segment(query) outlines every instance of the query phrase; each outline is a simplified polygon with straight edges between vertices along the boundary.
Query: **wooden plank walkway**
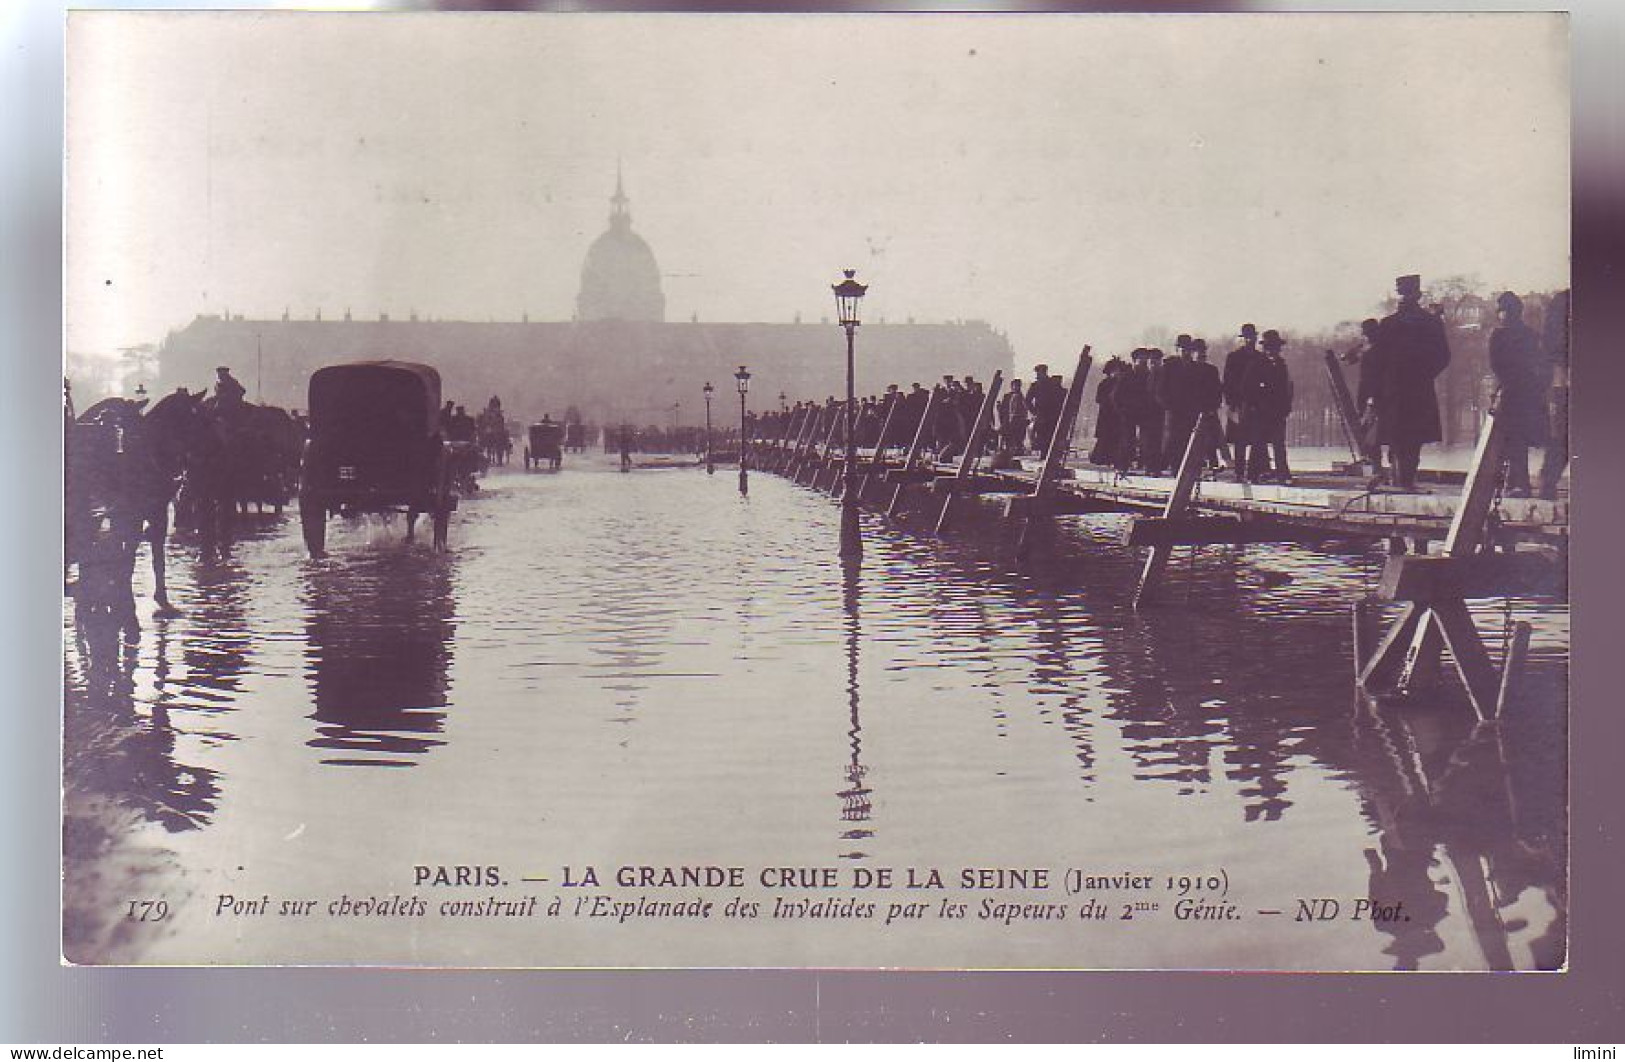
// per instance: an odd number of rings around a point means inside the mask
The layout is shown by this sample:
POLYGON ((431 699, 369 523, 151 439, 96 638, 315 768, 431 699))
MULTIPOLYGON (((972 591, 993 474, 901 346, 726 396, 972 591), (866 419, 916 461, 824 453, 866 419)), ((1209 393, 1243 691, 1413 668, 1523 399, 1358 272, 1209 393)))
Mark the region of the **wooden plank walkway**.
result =
MULTIPOLYGON (((1237 483, 1227 478, 1205 478, 1196 484, 1186 511, 1193 516, 1246 521, 1261 535, 1270 527, 1314 533, 1326 538, 1393 538, 1443 540, 1460 501, 1461 487, 1450 483, 1428 484, 1415 493, 1368 486, 1364 478, 1323 472, 1296 475, 1291 485, 1237 483)), ((1162 514, 1177 482, 1174 475, 1155 477, 1084 465, 1065 469, 1053 486, 1053 501, 1044 507, 1048 515, 1112 512, 1151 515, 1162 514)), ((1038 469, 977 471, 967 478, 958 463, 931 463, 917 460, 906 477, 923 482, 927 491, 934 480, 952 481, 954 493, 1024 500, 1033 494, 1041 474, 1038 469)), ((1569 500, 1562 496, 1556 501, 1528 498, 1500 498, 1497 509, 1501 535, 1509 540, 1560 546, 1567 542, 1569 500)), ((890 460, 875 465, 872 451, 859 451, 876 480, 905 464, 890 460)))

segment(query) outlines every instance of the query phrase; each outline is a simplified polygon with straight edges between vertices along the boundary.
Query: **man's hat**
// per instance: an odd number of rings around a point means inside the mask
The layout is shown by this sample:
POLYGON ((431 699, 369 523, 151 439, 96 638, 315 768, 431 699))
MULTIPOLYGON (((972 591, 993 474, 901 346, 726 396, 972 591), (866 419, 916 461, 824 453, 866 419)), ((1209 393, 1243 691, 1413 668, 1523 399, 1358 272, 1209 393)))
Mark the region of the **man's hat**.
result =
POLYGON ((1146 359, 1149 355, 1149 349, 1141 347, 1133 349, 1130 355, 1131 359, 1136 361, 1146 359))
POLYGON ((1257 335, 1257 330, 1255 325, 1251 323, 1246 323, 1242 325, 1238 334, 1241 337, 1252 337, 1257 335))
POLYGON ((1412 294, 1419 295, 1421 291, 1421 276, 1416 274, 1408 274, 1397 277, 1395 283, 1397 291, 1402 294, 1412 294))
POLYGON ((1192 342, 1192 348, 1196 350, 1201 350, 1205 351, 1207 348, 1207 344, 1204 338, 1195 338, 1192 342))
POLYGON ((1035 374, 1047 374, 1048 370, 1048 364, 1037 364, 1034 368, 1035 374))
POLYGON ((1504 291, 1496 298, 1498 308, 1505 310, 1509 309, 1522 310, 1523 304, 1521 298, 1511 291, 1504 291))
POLYGON ((1180 334, 1176 339, 1176 349, 1181 350, 1189 350, 1192 344, 1192 337, 1188 334, 1180 334))
POLYGON ((1147 352, 1147 356, 1153 360, 1160 360, 1165 356, 1164 352, 1159 348, 1150 348, 1147 352))
POLYGON ((226 372, 230 373, 230 366, 217 366, 215 370, 217 373, 226 372))
POLYGON ((1266 346, 1282 346, 1286 345, 1285 341, 1277 330, 1273 329, 1269 329, 1264 332, 1261 338, 1261 343, 1266 346))

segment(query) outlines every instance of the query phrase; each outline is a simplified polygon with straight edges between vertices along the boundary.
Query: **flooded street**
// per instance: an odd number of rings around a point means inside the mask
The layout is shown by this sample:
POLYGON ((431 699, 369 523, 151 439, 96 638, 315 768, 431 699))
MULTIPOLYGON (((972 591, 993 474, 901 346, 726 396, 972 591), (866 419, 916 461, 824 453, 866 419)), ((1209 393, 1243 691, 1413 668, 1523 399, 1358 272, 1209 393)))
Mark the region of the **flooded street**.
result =
POLYGON ((1052 558, 1019 573, 985 541, 920 537, 866 513, 861 569, 837 561, 838 508, 828 497, 757 472, 742 499, 732 469, 642 469, 627 476, 590 454, 555 475, 498 469, 452 518, 449 553, 403 542, 404 521, 331 522, 327 559, 308 559, 293 515, 260 517, 223 560, 203 562, 189 541, 169 546, 175 617, 154 615, 148 592, 135 645, 79 628, 66 603, 66 955, 76 962, 514 966, 842 966, 1338 970, 1550 968, 1564 961, 1567 608, 1487 607, 1476 615, 1493 654, 1509 618, 1535 623, 1533 662, 1523 697, 1498 727, 1481 728, 1453 685, 1429 703, 1362 707, 1352 690, 1349 603, 1375 586, 1382 552, 1256 546, 1177 551, 1160 608, 1130 609, 1138 558, 1117 544, 1121 517, 1073 518, 1052 558), (743 867, 744 886, 708 889, 617 885, 619 867, 743 867), (714 899, 708 919, 575 916, 578 895, 624 901, 714 899), (982 903, 1082 905, 1093 897, 1110 913, 1103 921, 986 918, 982 903), (777 901, 879 900, 876 917, 772 917, 777 901), (428 916, 328 913, 335 900, 422 898, 428 916), (444 911, 444 902, 535 896, 534 917, 444 911), (764 868, 835 868, 841 888, 761 882, 764 868), (964 889, 963 870, 1043 867, 1052 873, 964 889), (875 897, 849 887, 854 868, 894 868, 897 888, 875 897), (905 868, 940 870, 944 889, 904 890, 905 868), (463 884, 422 881, 417 867, 476 869, 463 884), (885 921, 897 899, 928 902, 930 915, 885 921), (162 918, 129 918, 130 901, 163 901, 162 918), (282 900, 316 900, 317 917, 278 913, 282 900), (756 919, 724 914, 735 896, 763 905, 756 919), (1393 918, 1351 917, 1358 900, 1399 912, 1393 918), (965 918, 939 917, 942 901, 968 904, 965 918), (1069 891, 1067 869, 1102 882, 1069 891), (265 914, 237 902, 272 898, 265 914))

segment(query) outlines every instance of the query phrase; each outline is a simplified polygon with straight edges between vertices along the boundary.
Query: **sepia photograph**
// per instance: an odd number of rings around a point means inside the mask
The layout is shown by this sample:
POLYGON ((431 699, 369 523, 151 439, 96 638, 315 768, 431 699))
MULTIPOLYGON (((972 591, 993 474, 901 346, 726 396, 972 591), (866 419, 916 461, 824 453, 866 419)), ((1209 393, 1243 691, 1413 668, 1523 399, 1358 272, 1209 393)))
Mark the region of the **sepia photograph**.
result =
POLYGON ((564 969, 1529 972, 1570 969, 1570 25, 1564 13, 852 14, 73 11, 66 20, 61 668, 61 960, 73 966, 300 966, 564 969))

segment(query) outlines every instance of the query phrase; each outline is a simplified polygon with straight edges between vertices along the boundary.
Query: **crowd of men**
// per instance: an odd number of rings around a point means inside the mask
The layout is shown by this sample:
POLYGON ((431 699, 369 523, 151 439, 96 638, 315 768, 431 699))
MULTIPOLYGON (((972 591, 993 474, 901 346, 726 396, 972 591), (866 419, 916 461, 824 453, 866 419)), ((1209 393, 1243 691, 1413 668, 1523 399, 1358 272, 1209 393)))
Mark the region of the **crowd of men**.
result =
MULTIPOLYGON (((1242 324, 1236 346, 1225 355, 1222 367, 1210 361, 1206 340, 1180 333, 1171 354, 1152 347, 1107 360, 1095 391, 1095 437, 1090 463, 1160 476, 1179 468, 1201 415, 1214 413, 1223 430, 1202 443, 1203 465, 1249 483, 1292 482, 1286 435, 1295 392, 1280 331, 1242 324)), ((1445 325, 1438 313, 1423 307, 1421 277, 1411 274, 1396 278, 1397 309, 1385 318, 1363 322, 1363 348, 1345 359, 1359 364, 1358 427, 1371 451, 1386 450, 1389 484, 1398 490, 1415 491, 1422 448, 1443 438, 1435 381, 1452 360, 1445 325)), ((1507 493, 1526 497, 1531 491, 1527 453, 1531 445, 1548 446, 1538 493, 1552 498, 1567 460, 1567 292, 1547 312, 1546 335, 1538 335, 1522 319, 1522 300, 1508 291, 1497 299, 1502 322, 1491 335, 1490 354, 1507 444, 1507 493)), ((895 384, 858 402, 854 434, 858 448, 888 448, 909 447, 929 407, 930 421, 921 442, 940 461, 962 456, 985 397, 983 383, 968 375, 961 379, 946 375, 930 392, 916 382, 905 392, 895 384)), ((1016 378, 998 402, 985 450, 998 463, 1027 453, 1046 454, 1067 393, 1061 379, 1039 364, 1027 388, 1016 378)), ((814 417, 815 444, 844 444, 845 415, 833 396, 824 403, 805 402, 756 418, 755 437, 794 442, 814 417)))

